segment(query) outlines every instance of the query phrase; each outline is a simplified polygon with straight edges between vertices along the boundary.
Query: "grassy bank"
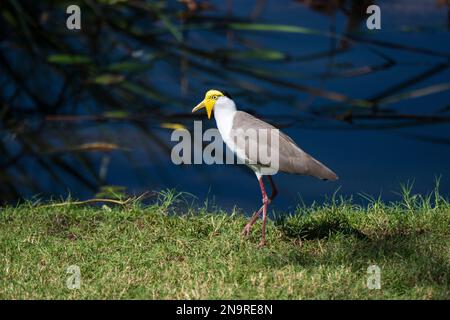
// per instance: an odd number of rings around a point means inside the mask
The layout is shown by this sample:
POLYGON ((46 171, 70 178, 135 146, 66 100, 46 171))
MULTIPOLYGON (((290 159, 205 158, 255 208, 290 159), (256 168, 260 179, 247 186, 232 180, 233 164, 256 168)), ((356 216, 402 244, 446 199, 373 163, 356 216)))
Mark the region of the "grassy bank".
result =
POLYGON ((271 220, 268 227, 268 247, 257 250, 261 230, 259 222, 248 240, 239 236, 247 218, 235 212, 210 211, 205 208, 195 209, 183 209, 178 205, 178 215, 171 214, 173 195, 163 197, 157 204, 145 207, 136 203, 107 208, 67 205, 41 208, 28 204, 0 209, 0 298, 61 298, 65 299, 92 298, 197 299, 201 298, 310 299, 347 298, 368 299, 396 298, 403 299, 450 299, 450 204, 436 195, 426 199, 406 194, 403 202, 387 204, 375 201, 365 207, 337 201, 331 204, 298 209, 291 217, 271 220), (381 268, 381 290, 367 289, 367 267, 375 264, 381 268), (72 265, 80 266, 81 282, 79 289, 69 290, 66 286, 67 268, 72 265))

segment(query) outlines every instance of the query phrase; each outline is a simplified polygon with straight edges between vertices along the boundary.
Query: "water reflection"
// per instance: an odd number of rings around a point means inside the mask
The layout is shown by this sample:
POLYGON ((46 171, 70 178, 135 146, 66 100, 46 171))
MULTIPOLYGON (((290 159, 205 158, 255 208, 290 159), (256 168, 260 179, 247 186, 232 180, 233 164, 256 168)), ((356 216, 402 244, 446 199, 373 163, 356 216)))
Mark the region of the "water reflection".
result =
MULTIPOLYGON (((202 200, 208 197, 225 207, 240 206, 251 210, 259 200, 258 190, 251 172, 242 167, 192 166, 175 166, 170 162, 171 128, 182 125, 191 130, 195 119, 202 117, 190 115, 190 110, 207 88, 220 87, 230 91, 240 107, 282 128, 306 150, 335 169, 341 178, 339 185, 324 184, 309 178, 276 176, 282 194, 277 200, 278 208, 284 209, 299 203, 299 194, 305 202, 320 201, 341 186, 340 192, 347 195, 363 192, 391 199, 400 182, 415 179, 417 192, 432 190, 434 175, 442 175, 442 192, 450 191, 446 178, 450 177, 449 155, 450 88, 448 14, 449 3, 444 1, 376 1, 383 11, 383 30, 369 33, 365 27, 367 1, 200 1, 188 0, 179 2, 129 1, 79 1, 82 11, 82 31, 75 32, 65 29, 65 6, 51 1, 7 1, 0 3, 0 91, 1 97, 0 188, 2 203, 35 196, 45 198, 71 195, 77 198, 93 197, 103 186, 125 186, 130 194, 171 187, 190 192, 202 200)), ((214 126, 213 121, 204 121, 204 126, 214 126)))

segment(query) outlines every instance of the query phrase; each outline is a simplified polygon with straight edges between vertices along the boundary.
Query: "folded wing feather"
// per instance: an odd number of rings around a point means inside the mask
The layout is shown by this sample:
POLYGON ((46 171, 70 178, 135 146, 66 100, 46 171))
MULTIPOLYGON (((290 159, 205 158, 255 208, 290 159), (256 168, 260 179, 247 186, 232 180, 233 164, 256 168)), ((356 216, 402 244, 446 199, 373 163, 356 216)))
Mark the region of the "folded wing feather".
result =
MULTIPOLYGON (((279 131, 278 139, 279 147, 279 170, 284 172, 311 176, 326 180, 337 180, 338 178, 334 172, 305 152, 287 135, 279 131)), ((261 143, 266 144, 270 150, 272 142, 270 138, 270 130, 279 130, 271 125, 243 111, 237 111, 233 121, 232 129, 237 135, 250 129, 258 131, 259 129, 268 130, 267 139, 259 139, 261 135, 256 135, 256 141, 255 136, 249 135, 242 139, 234 138, 235 148, 245 153, 246 159, 263 166, 259 158, 259 150, 254 150, 255 146, 258 149, 262 147, 261 143)))

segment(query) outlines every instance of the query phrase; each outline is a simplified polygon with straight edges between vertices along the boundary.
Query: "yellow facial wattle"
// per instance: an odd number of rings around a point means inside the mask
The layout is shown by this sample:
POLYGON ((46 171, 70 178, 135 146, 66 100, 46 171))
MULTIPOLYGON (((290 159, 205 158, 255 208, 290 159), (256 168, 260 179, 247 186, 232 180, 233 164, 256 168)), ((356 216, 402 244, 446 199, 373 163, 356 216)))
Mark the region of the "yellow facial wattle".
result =
POLYGON ((223 93, 217 90, 209 90, 205 95, 205 96, 204 100, 197 105, 197 106, 192 109, 192 112, 195 112, 203 108, 205 108, 207 112, 208 119, 210 119, 212 114, 213 109, 218 98, 225 95, 223 93))

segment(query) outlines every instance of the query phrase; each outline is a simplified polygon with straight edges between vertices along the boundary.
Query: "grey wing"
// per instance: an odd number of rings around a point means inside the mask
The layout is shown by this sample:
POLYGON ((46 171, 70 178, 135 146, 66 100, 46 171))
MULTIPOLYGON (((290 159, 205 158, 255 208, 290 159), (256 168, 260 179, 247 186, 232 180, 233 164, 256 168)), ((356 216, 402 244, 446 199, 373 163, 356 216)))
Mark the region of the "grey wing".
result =
MULTIPOLYGON (((243 111, 237 111, 233 121, 232 129, 236 136, 234 137, 235 148, 244 153, 247 160, 252 163, 256 163, 262 166, 266 164, 261 162, 259 149, 264 146, 270 150, 272 144, 270 130, 278 130, 278 167, 280 171, 289 173, 307 175, 326 180, 337 180, 338 178, 336 174, 324 165, 302 150, 290 137, 283 133, 273 126, 243 111), (239 139, 240 134, 254 131, 257 131, 256 136, 246 134, 244 139, 239 139), (258 133, 260 129, 266 130, 269 134, 261 137, 258 133)), ((267 152, 266 148, 263 152, 267 152)))

